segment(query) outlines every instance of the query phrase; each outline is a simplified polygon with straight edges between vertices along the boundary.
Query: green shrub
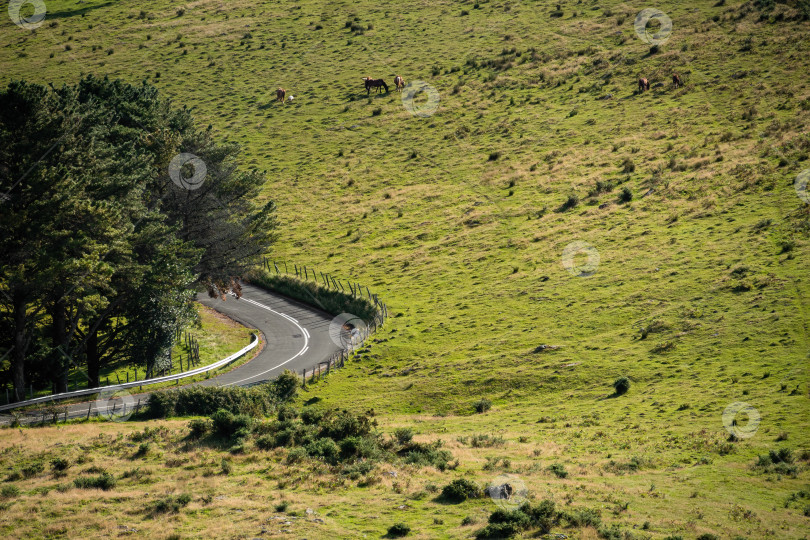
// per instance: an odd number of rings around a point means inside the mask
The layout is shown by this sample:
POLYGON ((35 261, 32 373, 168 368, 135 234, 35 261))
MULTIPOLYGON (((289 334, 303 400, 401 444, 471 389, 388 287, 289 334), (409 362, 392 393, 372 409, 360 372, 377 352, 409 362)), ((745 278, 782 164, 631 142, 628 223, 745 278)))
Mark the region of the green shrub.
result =
POLYGON ((189 437, 193 439, 198 439, 204 436, 208 433, 211 428, 211 424, 210 420, 206 419, 193 419, 188 425, 190 432, 189 437))
POLYGON ((519 510, 529 517, 533 526, 539 529, 540 534, 548 534, 553 526, 557 524, 559 519, 559 515, 555 508, 555 502, 547 499, 542 501, 537 505, 532 505, 525 501, 519 510))
POLYGON ((74 479, 74 486, 83 489, 94 489, 109 490, 115 488, 117 482, 114 476, 106 472, 105 472, 95 477, 81 477, 74 479))
POLYGON ((561 204, 558 211, 563 212, 574 208, 579 205, 580 201, 578 196, 575 194, 571 194, 566 200, 566 201, 561 204))
POLYGON ((140 444, 138 449, 135 454, 135 457, 141 457, 145 456, 149 453, 151 446, 152 445, 148 442, 144 442, 140 444))
POLYGON ((629 390, 630 386, 630 381, 626 376, 621 376, 615 380, 613 384, 615 395, 620 396, 624 394, 629 390))
POLYGON ((276 512, 284 512, 288 509, 289 505, 290 504, 286 501, 281 501, 280 503, 276 504, 274 508, 276 512))
POLYGON ((261 450, 270 450, 276 447, 276 439, 274 435, 269 434, 258 437, 255 442, 257 448, 261 450))
POLYGON ((177 496, 169 496, 155 502, 153 509, 155 513, 177 513, 182 508, 186 506, 190 503, 191 499, 190 495, 186 494, 182 494, 177 496))
POLYGON ((303 423, 309 425, 315 425, 320 423, 324 416, 324 410, 314 407, 304 407, 301 412, 300 417, 303 423))
POLYGON ((44 471, 44 464, 38 461, 22 467, 21 472, 24 478, 29 478, 34 476, 44 471))
POLYGON ((622 202, 629 202, 633 199, 633 195, 631 190, 626 186, 624 186, 621 191, 619 197, 619 201, 622 202))
POLYGON ((0 490, 0 496, 6 498, 10 498, 19 496, 20 492, 19 487, 12 485, 4 485, 0 490))
POLYGON ((598 510, 583 508, 564 512, 560 512, 559 517, 561 520, 565 520, 570 526, 581 527, 589 526, 597 528, 601 525, 601 517, 598 510))
POLYGON ((224 409, 220 409, 211 416, 213 427, 213 432, 220 437, 229 438, 236 436, 242 438, 249 434, 252 423, 252 418, 244 414, 233 415, 230 411, 224 409))
POLYGON ((330 438, 321 438, 306 445, 306 451, 309 456, 323 459, 325 462, 336 465, 340 451, 336 443, 330 438))
POLYGON ((720 540, 720 538, 716 535, 709 533, 705 533, 698 536, 696 540, 720 540))
POLYGON ((488 519, 489 523, 512 523, 520 530, 528 529, 531 525, 531 519, 526 514, 519 510, 512 510, 498 509, 492 513, 488 519))
POLYGON ((300 462, 306 458, 308 454, 306 450, 300 447, 290 449, 287 455, 286 462, 289 464, 300 462))
POLYGON ((475 538, 481 540, 510 538, 515 536, 521 532, 521 529, 514 523, 506 522, 508 523, 491 523, 476 533, 475 538))
POLYGON ((409 526, 405 524, 401 523, 397 523, 388 528, 388 535, 391 537, 403 537, 408 535, 411 530, 409 526))
POLYGON ((394 431, 394 436, 397 441, 401 444, 406 444, 411 442, 413 437, 413 430, 410 428, 399 428, 394 431))
POLYGON ((449 502, 458 503, 464 502, 468 499, 474 499, 482 497, 483 492, 479 486, 473 482, 463 478, 454 480, 449 484, 442 488, 441 499, 449 502))
POLYGON ((64 471, 70 467, 70 461, 65 458, 54 458, 51 462, 52 469, 59 472, 64 471))
POLYGON ((449 467, 449 462, 452 457, 451 453, 445 450, 441 450, 441 440, 428 444, 412 443, 400 451, 405 453, 405 462, 409 464, 414 464, 420 466, 432 466, 442 471, 449 467))
POLYGON ((483 413, 491 409, 492 402, 486 398, 482 398, 472 404, 475 412, 479 413, 483 413))
POLYGON ((180 389, 153 393, 149 398, 147 413, 154 418, 164 418, 174 416, 188 416, 211 415, 221 409, 226 410, 234 414, 242 413, 254 415, 265 415, 274 410, 275 395, 272 385, 268 383, 249 388, 233 387, 212 387, 192 386, 180 389))
POLYGON ((622 540, 624 536, 620 528, 617 524, 614 524, 609 527, 603 527, 598 529, 598 535, 602 538, 606 540, 622 540))
POLYGON ((555 475, 559 478, 567 478, 568 474, 563 465, 559 463, 554 463, 547 467, 547 471, 548 471, 555 475))

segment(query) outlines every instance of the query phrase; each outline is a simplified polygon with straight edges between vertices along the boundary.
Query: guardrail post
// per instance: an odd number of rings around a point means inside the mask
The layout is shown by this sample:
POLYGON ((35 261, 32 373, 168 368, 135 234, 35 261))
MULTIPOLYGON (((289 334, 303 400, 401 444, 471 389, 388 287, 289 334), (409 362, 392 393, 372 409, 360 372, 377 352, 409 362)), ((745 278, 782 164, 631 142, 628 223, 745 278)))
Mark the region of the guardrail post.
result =
POLYGON ((91 412, 92 404, 92 402, 88 404, 87 420, 89 420, 91 412))

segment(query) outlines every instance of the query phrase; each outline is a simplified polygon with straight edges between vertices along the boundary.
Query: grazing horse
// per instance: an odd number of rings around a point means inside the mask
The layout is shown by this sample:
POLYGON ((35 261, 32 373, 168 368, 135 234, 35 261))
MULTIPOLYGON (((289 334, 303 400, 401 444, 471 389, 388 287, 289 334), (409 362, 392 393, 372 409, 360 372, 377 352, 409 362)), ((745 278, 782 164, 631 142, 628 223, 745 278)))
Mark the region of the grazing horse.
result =
POLYGON ((646 90, 649 90, 650 86, 648 79, 644 78, 640 78, 638 82, 639 88, 639 92, 642 92, 646 90))
POLYGON ((675 88, 679 88, 679 87, 683 86, 683 82, 679 75, 677 74, 673 74, 672 78, 675 88))
POLYGON ((380 93, 383 87, 387 93, 389 89, 387 85, 382 79, 373 79, 369 77, 363 77, 365 88, 367 90, 367 94, 371 94, 370 93, 371 88, 376 88, 380 93))
POLYGON ((280 87, 276 90, 276 96, 278 101, 283 103, 285 101, 286 91, 286 90, 280 87))
POLYGON ((402 90, 404 86, 404 81, 402 77, 398 75, 396 75, 394 81, 395 85, 398 92, 402 92, 402 90))

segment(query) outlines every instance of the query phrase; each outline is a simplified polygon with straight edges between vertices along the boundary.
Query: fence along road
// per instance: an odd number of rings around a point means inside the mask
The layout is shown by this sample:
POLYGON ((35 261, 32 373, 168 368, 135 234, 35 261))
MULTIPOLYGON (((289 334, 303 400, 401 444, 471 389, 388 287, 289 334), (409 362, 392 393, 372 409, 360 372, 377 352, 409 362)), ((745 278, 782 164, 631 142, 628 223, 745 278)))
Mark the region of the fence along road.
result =
MULTIPOLYGON (((265 335, 265 346, 254 359, 231 371, 195 384, 207 386, 249 386, 273 379, 287 369, 300 373, 304 369, 311 370, 313 366, 334 357, 341 349, 330 337, 329 330, 333 316, 316 308, 250 285, 242 284, 242 298, 238 299, 230 294, 224 301, 219 298, 211 298, 204 294, 197 294, 198 301, 249 327, 256 329, 265 335)), ((72 418, 98 414, 96 402, 67 405, 67 417, 72 418)), ((133 395, 135 401, 145 402, 149 393, 133 395)), ((107 407, 122 403, 121 399, 109 399, 107 407)), ((0 424, 10 422, 10 417, 0 418, 0 424)))

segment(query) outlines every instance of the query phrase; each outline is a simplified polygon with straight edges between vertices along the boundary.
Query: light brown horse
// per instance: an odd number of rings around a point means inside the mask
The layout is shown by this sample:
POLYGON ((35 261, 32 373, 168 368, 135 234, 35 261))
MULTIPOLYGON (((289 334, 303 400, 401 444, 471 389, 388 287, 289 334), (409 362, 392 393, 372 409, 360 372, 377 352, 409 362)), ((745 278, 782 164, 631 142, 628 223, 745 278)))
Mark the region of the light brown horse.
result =
POLYGON ((276 90, 276 96, 278 101, 283 103, 285 101, 286 91, 286 90, 280 87, 276 90))
POLYGON ((403 86, 404 88, 404 81, 402 77, 398 75, 396 75, 394 81, 396 88, 398 92, 402 92, 403 86))
POLYGON ((679 87, 683 86, 683 82, 679 75, 677 74, 673 74, 672 78, 675 88, 679 88, 679 87))
POLYGON ((649 90, 650 86, 648 79, 644 78, 640 78, 638 82, 639 88, 639 92, 642 92, 646 90, 649 90))

